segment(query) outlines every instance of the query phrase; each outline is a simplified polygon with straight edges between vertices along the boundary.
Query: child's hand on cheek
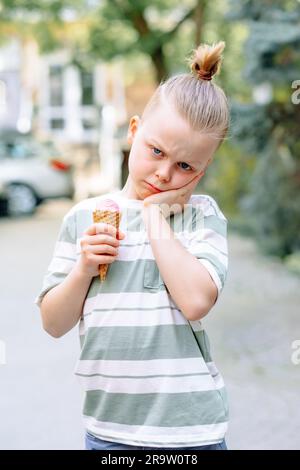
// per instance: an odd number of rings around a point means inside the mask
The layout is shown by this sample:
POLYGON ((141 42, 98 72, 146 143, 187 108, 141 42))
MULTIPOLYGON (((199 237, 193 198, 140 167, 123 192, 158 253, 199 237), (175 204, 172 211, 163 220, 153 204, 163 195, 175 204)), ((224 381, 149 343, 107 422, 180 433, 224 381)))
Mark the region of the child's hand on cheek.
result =
POLYGON ((145 198, 143 202, 144 210, 153 204, 163 205, 161 207, 164 216, 167 217, 171 214, 181 213, 184 208, 184 204, 187 204, 192 194, 195 187, 203 175, 205 171, 202 171, 188 183, 182 187, 177 189, 164 191, 159 193, 154 194, 145 198))

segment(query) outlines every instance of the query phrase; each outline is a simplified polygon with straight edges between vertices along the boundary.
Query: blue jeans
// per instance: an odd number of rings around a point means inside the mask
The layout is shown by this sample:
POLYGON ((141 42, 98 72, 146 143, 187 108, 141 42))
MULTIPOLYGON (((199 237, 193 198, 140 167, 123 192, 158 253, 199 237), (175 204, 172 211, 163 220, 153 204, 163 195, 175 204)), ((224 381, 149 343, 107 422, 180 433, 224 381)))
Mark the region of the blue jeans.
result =
POLYGON ((151 447, 133 446, 125 444, 108 441, 97 438, 88 432, 86 432, 85 438, 86 450, 156 450, 160 451, 167 450, 190 450, 194 451, 199 450, 227 450, 225 439, 219 443, 209 445, 192 447, 174 448, 159 448, 151 447))

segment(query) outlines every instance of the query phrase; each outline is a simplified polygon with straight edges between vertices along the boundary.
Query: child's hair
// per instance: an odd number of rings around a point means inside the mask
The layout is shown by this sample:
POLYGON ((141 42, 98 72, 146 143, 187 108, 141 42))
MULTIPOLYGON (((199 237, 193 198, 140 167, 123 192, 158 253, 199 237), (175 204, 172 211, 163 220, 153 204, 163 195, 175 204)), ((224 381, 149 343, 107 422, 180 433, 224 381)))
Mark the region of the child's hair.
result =
POLYGON ((171 102, 182 117, 186 119, 192 129, 207 132, 222 142, 228 130, 229 124, 229 109, 227 99, 222 89, 211 81, 213 76, 219 72, 222 58, 222 52, 226 43, 222 41, 210 46, 206 44, 201 44, 198 48, 193 50, 192 55, 187 60, 191 69, 191 73, 186 73, 173 76, 168 79, 164 82, 162 81, 150 99, 146 106, 142 115, 142 120, 157 106, 166 100, 171 102))

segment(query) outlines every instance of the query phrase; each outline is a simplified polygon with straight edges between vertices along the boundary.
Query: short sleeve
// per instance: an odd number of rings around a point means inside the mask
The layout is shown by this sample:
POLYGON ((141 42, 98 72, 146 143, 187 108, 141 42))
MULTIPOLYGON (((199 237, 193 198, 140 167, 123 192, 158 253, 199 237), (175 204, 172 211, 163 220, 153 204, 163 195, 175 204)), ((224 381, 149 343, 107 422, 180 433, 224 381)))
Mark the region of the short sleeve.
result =
POLYGON ((34 303, 40 307, 43 298, 48 291, 57 285, 60 284, 71 271, 76 263, 76 232, 75 213, 72 214, 70 210, 65 216, 61 225, 55 246, 52 258, 44 277, 41 290, 37 297, 35 298, 34 303))
POLYGON ((223 289, 227 275, 228 265, 227 221, 226 217, 222 213, 214 199, 209 196, 199 196, 193 203, 194 210, 193 213, 193 228, 189 242, 188 251, 196 257, 207 270, 215 283, 218 291, 218 297, 223 289))

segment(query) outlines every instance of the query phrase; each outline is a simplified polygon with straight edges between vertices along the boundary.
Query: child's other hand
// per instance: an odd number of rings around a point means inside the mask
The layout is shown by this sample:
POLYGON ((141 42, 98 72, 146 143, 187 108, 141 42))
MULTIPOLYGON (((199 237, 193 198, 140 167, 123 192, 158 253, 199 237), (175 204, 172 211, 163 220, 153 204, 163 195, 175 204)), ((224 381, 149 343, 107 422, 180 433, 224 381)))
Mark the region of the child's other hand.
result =
POLYGON ((195 187, 205 172, 202 171, 187 184, 179 189, 169 190, 154 194, 144 199, 143 202, 144 208, 152 204, 164 205, 160 208, 162 208, 163 215, 167 217, 171 214, 175 214, 181 212, 184 208, 184 204, 187 204, 192 194, 195 187))
POLYGON ((113 225, 105 223, 93 223, 84 233, 80 241, 81 251, 80 258, 78 259, 77 266, 78 271, 83 275, 93 277, 99 275, 99 265, 104 264, 110 264, 114 262, 118 255, 118 249, 120 244, 119 240, 124 239, 125 234, 119 230, 117 238, 117 230, 113 225))

